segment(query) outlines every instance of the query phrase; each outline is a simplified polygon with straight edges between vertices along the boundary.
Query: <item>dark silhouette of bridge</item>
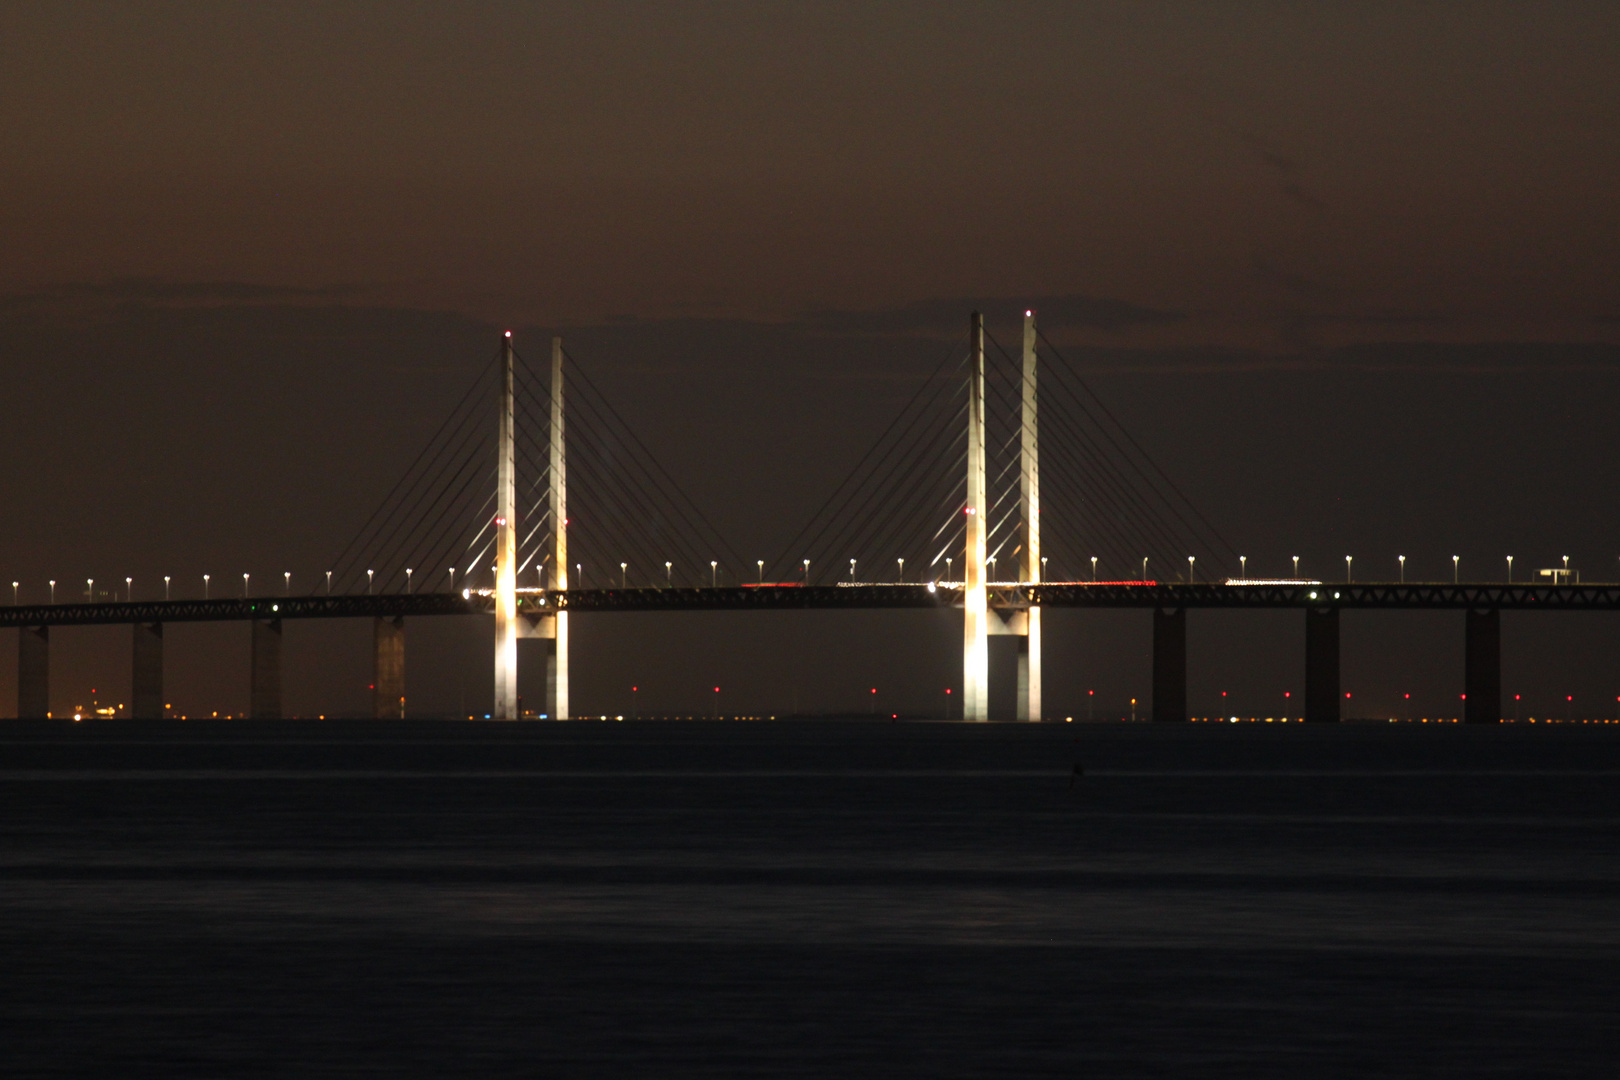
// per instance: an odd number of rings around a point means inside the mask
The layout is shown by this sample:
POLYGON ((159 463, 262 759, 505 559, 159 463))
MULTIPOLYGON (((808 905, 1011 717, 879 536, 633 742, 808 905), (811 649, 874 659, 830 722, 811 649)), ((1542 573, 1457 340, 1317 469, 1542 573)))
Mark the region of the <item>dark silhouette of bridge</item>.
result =
POLYGON ((403 715, 406 618, 476 614, 496 619, 495 718, 516 718, 517 640, 544 638, 548 667, 545 717, 568 718, 568 616, 571 612, 950 608, 964 611, 963 717, 988 719, 988 637, 1002 634, 1019 639, 1019 719, 1042 720, 1040 612, 1049 608, 1145 608, 1153 618, 1153 720, 1186 720, 1186 619, 1190 609, 1299 609, 1305 617, 1305 720, 1339 720, 1339 612, 1348 609, 1439 609, 1465 612, 1465 720, 1491 724, 1501 720, 1500 615, 1501 610, 1620 610, 1620 584, 1545 583, 1332 582, 1242 577, 1246 563, 1148 456, 1036 326, 1029 311, 1018 357, 988 339, 1004 363, 987 365, 983 320, 973 314, 966 346, 959 342, 786 549, 773 560, 742 560, 555 339, 547 378, 522 361, 507 334, 500 352, 339 557, 315 595, 241 597, 149 600, 95 599, 0 608, 0 625, 19 628, 18 716, 48 715, 50 627, 125 624, 133 626, 132 716, 157 719, 164 715, 162 628, 167 622, 251 621, 251 716, 281 716, 281 633, 285 620, 370 617, 374 624, 374 715, 403 715), (602 576, 618 583, 591 587, 570 580, 570 538, 602 576), (1098 561, 1142 571, 1128 580, 1097 580, 1098 561), (1052 557, 1071 570, 1091 567, 1091 579, 1049 580, 1052 557), (1154 566, 1179 568, 1173 581, 1147 575, 1154 566), (576 388, 564 412, 565 371, 576 388), (588 509, 576 523, 568 501, 588 509), (1015 569, 997 574, 1000 556, 1015 569))

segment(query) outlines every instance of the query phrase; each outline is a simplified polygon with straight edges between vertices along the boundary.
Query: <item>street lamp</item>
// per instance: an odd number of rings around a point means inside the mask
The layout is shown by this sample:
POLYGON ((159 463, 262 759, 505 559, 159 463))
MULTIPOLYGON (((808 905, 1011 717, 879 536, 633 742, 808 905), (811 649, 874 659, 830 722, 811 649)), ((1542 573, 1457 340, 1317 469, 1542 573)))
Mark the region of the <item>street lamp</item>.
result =
POLYGON ((898 581, 902 584, 904 581, 904 574, 903 569, 904 561, 903 557, 897 557, 898 577, 898 581))
POLYGON ((627 562, 621 561, 621 588, 627 588, 627 562))
POLYGON ((672 587, 672 562, 666 560, 666 587, 672 587))
MULTIPOLYGON (((1041 564, 1041 579, 1043 582, 1047 580, 1047 567, 1048 557, 1042 556, 1040 560, 1041 564)), ((1093 571, 1095 577, 1095 567, 1093 571)))
POLYGON ((1240 577, 1246 579, 1246 556, 1240 555, 1240 577))
POLYGON ((1352 556, 1347 555, 1345 559, 1347 566, 1347 582, 1353 582, 1353 565, 1352 556))
POLYGON ((1292 556, 1293 570, 1293 577, 1298 580, 1299 576, 1299 556, 1292 556))
POLYGON ((583 588, 583 576, 582 563, 576 563, 576 575, 575 580, 572 584, 574 588, 583 588))
POLYGON ((1507 579, 1508 583, 1512 584, 1512 572, 1513 556, 1506 556, 1507 570, 1507 579))
POLYGON ((810 559, 807 558, 802 560, 804 569, 804 582, 805 586, 808 586, 808 572, 810 564, 810 559))
POLYGON ((250 595, 250 574, 245 572, 242 576, 244 580, 244 598, 250 595))
POLYGON ((850 566, 850 580, 852 584, 855 581, 856 575, 856 559, 852 558, 849 560, 850 566))
POLYGON ((1141 580, 1146 581, 1147 579, 1147 571, 1149 559, 1148 557, 1144 556, 1142 560, 1142 567, 1141 580))
MULTIPOLYGON (((54 605, 54 591, 56 582, 54 579, 49 581, 50 591, 50 602, 54 605)), ((206 575, 205 577, 205 583, 206 581, 206 575)))
POLYGON ((370 569, 367 570, 368 587, 367 589, 368 595, 372 593, 372 588, 374 571, 370 569))
POLYGON ((91 579, 87 579, 87 602, 94 603, 93 578, 91 579))
POLYGON ((1400 566, 1400 580, 1404 585, 1404 565, 1407 557, 1401 554, 1398 558, 1400 566))
POLYGON ((18 592, 20 583, 16 581, 12 582, 14 595, 13 600, 13 606, 18 606, 18 592))
MULTIPOLYGON (((1091 563, 1093 582, 1097 581, 1098 575, 1098 557, 1093 555, 1090 559, 1091 563)), ((1043 571, 1046 560, 1043 556, 1043 571)))
POLYGON ((1188 556, 1189 570, 1189 583, 1192 583, 1195 579, 1195 556, 1188 556))
POLYGON ((996 559, 994 556, 990 556, 987 560, 989 573, 988 574, 988 578, 992 583, 995 579, 995 569, 996 559))
POLYGON ((1460 556, 1453 555, 1454 571, 1454 584, 1460 583, 1460 556))
POLYGON ((946 577, 947 581, 953 580, 953 557, 947 557, 947 573, 946 577))
POLYGON ((126 602, 132 602, 132 577, 126 576, 126 602))
MULTIPOLYGON (((326 586, 326 591, 327 595, 331 595, 331 585, 332 571, 325 572, 326 586)), ((454 567, 450 568, 451 586, 453 592, 454 576, 454 567)))
POLYGON ((165 601, 170 600, 170 576, 166 575, 164 576, 165 590, 165 601))
POLYGON ((209 589, 210 575, 204 573, 203 577, 204 589, 204 596, 205 602, 209 597, 209 589))
POLYGON ((758 583, 762 585, 763 583, 763 560, 756 560, 758 571, 758 583))
MULTIPOLYGON (((412 576, 413 572, 412 568, 405 568, 406 584, 406 593, 410 594, 412 590, 412 576)), ((290 574, 288 574, 289 581, 288 586, 288 595, 290 595, 290 574)))
POLYGON ((711 560, 711 587, 717 587, 717 560, 711 560))

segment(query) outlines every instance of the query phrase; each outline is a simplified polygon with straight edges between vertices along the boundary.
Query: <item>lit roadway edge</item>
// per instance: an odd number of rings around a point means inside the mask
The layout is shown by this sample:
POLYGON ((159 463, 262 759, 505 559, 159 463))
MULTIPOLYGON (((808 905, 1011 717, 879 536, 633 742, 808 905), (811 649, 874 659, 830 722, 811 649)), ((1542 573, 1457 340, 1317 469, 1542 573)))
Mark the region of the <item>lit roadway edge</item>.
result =
MULTIPOLYGON (((1270 608, 1620 610, 1620 583, 1572 585, 1399 583, 1253 584, 1129 582, 1000 584, 988 587, 990 607, 1013 610, 1034 604, 1048 608, 1270 608)), ((272 619, 387 617, 490 614, 494 599, 486 592, 233 598, 229 599, 88 603, 0 607, 0 627, 272 619)), ((733 587, 580 589, 553 593, 526 592, 519 595, 519 611, 535 616, 560 609, 580 612, 705 610, 912 609, 961 606, 962 588, 907 584, 848 584, 835 586, 770 585, 733 587)))

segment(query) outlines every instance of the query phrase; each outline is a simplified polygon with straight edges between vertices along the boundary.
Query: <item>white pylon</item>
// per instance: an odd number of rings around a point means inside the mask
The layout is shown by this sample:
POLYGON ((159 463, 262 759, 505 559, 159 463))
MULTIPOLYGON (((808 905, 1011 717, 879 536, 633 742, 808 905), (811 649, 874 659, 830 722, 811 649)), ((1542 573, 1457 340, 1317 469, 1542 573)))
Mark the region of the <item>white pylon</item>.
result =
MULTIPOLYGON (((1037 409, 1036 325, 1033 310, 1026 310, 1024 318, 1021 447, 1021 502, 1025 531, 1025 561, 1023 579, 1026 583, 1038 583, 1043 579, 1040 552, 1040 508, 1037 409)), ((1032 604, 1027 611, 1026 635, 1020 650, 1018 716, 1020 720, 1040 721, 1042 717, 1041 610, 1032 604)))
MULTIPOLYGON (((565 591, 569 588, 568 568, 566 475, 563 356, 562 339, 554 336, 552 344, 550 440, 550 512, 554 542, 554 556, 552 568, 553 589, 565 591)), ((568 612, 559 608, 554 615, 555 633, 548 665, 548 714, 551 719, 564 720, 569 718, 568 612)))
POLYGON ((516 603, 516 519, 514 433, 514 353, 510 330, 505 336, 502 354, 502 384, 497 451, 497 515, 496 524, 495 645, 493 718, 503 720, 517 719, 517 646, 519 631, 516 603))
POLYGON ((984 346, 982 313, 974 312, 971 317, 972 364, 969 388, 967 474, 967 504, 965 508, 964 635, 963 719, 967 721, 988 721, 988 612, 985 574, 986 542, 986 489, 984 391, 984 346))

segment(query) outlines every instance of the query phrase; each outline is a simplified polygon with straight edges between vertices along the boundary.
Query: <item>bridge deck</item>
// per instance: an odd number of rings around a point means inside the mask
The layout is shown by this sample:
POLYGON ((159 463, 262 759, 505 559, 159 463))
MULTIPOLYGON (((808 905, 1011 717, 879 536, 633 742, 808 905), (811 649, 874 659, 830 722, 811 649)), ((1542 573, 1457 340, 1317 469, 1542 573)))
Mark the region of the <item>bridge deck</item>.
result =
MULTIPOLYGON (((1620 610, 1620 583, 1563 585, 1438 583, 1249 584, 1148 582, 1144 583, 1062 583, 992 586, 990 607, 1012 611, 1035 604, 1048 608, 1248 608, 1620 610)), ((166 622, 487 614, 493 610, 492 597, 481 593, 417 593, 411 594, 304 596, 33 605, 0 608, 0 626, 85 625, 166 622)), ((519 610, 534 615, 561 609, 578 612, 835 609, 916 609, 961 606, 961 588, 910 584, 857 584, 833 586, 759 586, 700 588, 575 589, 568 592, 520 595, 519 610)))

